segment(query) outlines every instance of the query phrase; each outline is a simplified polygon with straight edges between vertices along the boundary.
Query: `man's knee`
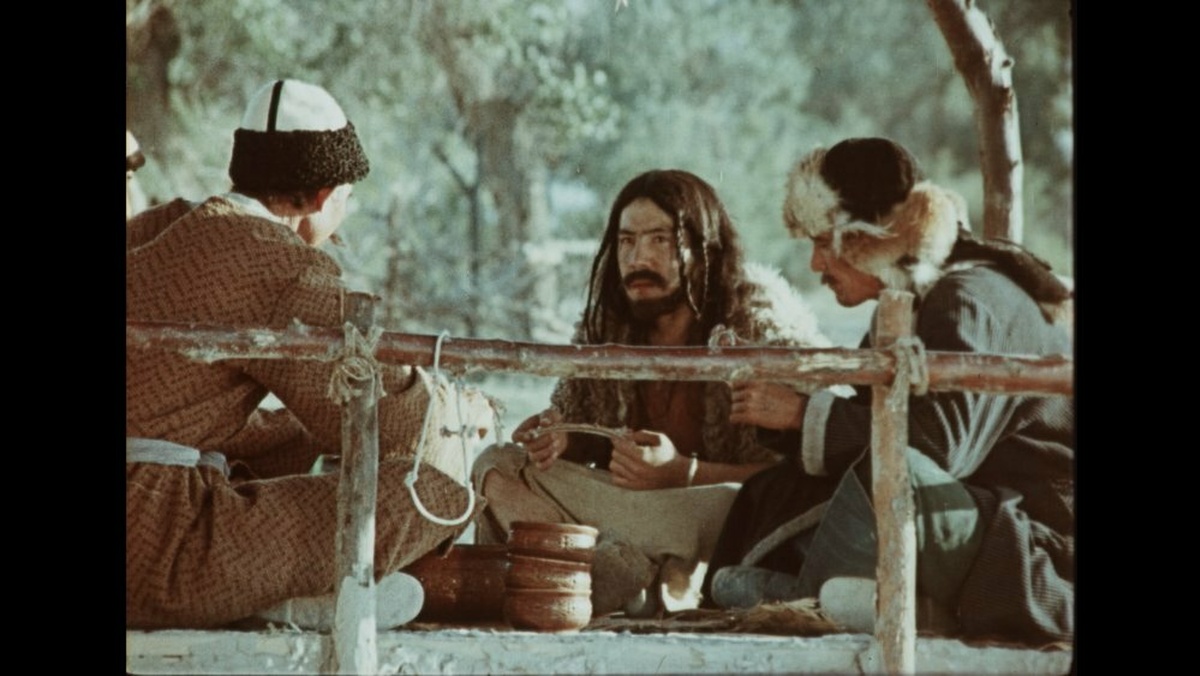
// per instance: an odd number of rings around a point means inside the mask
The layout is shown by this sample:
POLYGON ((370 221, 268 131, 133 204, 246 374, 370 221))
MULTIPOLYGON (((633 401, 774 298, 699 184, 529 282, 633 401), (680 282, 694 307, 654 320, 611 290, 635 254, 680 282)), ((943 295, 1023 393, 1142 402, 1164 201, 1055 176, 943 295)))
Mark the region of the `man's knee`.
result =
POLYGON ((482 452, 475 462, 472 471, 473 481, 487 502, 486 511, 498 521, 497 525, 506 531, 512 521, 558 522, 566 519, 551 503, 534 491, 527 483, 521 472, 525 458, 524 450, 516 444, 491 445, 482 452))
POLYGON ((474 484, 480 488, 481 492, 485 492, 485 485, 490 475, 497 474, 512 478, 516 478, 519 474, 525 452, 518 446, 514 444, 494 444, 484 449, 475 460, 471 469, 471 477, 474 484))
POLYGON ((529 489, 520 479, 505 475, 497 471, 488 471, 481 477, 480 492, 488 501, 490 505, 502 505, 514 499, 520 499, 532 493, 529 489))

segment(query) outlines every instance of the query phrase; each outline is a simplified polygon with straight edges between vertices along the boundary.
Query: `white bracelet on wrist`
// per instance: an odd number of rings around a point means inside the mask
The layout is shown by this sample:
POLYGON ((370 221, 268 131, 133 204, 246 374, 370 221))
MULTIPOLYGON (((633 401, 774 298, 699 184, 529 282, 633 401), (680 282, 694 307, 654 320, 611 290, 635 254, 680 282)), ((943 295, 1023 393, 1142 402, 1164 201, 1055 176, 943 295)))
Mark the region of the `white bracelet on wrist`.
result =
POLYGON ((697 456, 694 453, 691 457, 690 465, 688 469, 686 485, 688 487, 692 487, 697 473, 699 461, 697 456))

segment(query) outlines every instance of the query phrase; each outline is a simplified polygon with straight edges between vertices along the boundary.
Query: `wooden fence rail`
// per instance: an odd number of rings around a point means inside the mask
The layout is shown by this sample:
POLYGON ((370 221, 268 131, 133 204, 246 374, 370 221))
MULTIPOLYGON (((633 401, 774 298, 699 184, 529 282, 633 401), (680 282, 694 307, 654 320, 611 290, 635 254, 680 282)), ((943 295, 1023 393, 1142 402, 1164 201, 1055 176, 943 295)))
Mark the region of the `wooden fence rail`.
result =
MULTIPOLYGON (((812 349, 773 347, 699 347, 673 348, 614 345, 552 345, 501 340, 453 338, 445 341, 441 350, 440 368, 451 373, 506 372, 559 378, 572 377, 645 380, 665 378, 700 381, 765 380, 826 386, 836 384, 881 385, 890 383, 896 358, 887 350, 838 348, 812 349)), ((333 361, 342 353, 343 331, 297 325, 278 331, 172 323, 128 322, 126 331, 128 347, 173 350, 202 362, 238 359, 309 359, 333 361)), ((1073 393, 1073 362, 1069 357, 975 354, 929 351, 926 355, 930 391, 960 390, 1017 394, 1046 394, 1069 395, 1073 393)), ((437 336, 387 332, 381 335, 375 355, 381 362, 430 367, 437 336)))
MULTIPOLYGON (((851 384, 872 386, 872 486, 880 549, 875 634, 885 670, 893 674, 915 672, 915 581, 916 557, 912 499, 906 462, 908 393, 912 386, 932 390, 1044 395, 1073 395, 1073 360, 1065 355, 1044 357, 920 351, 911 338, 912 294, 885 290, 878 311, 877 349, 811 349, 760 347, 706 347, 666 348, 613 345, 578 346, 475 339, 443 339, 438 366, 451 373, 514 372, 550 377, 697 380, 710 381, 761 380, 819 385, 851 384)), ((363 536, 364 524, 374 524, 374 496, 373 467, 378 454, 376 403, 374 393, 347 404, 343 435, 343 482, 338 525, 339 601, 333 670, 349 673, 375 671, 375 636, 362 636, 362 628, 374 631, 374 588, 370 570, 361 563, 372 559, 373 539, 363 536), (365 600, 345 604, 351 617, 342 617, 341 595, 351 592, 365 600)), ((126 329, 127 349, 172 350, 202 362, 251 359, 292 359, 341 360, 346 354, 345 330, 294 325, 283 330, 130 321, 126 329)), ((379 338, 373 356, 384 363, 432 366, 437 336, 384 332, 379 338)), ((365 335, 370 327, 370 308, 359 308, 357 329, 365 335)))

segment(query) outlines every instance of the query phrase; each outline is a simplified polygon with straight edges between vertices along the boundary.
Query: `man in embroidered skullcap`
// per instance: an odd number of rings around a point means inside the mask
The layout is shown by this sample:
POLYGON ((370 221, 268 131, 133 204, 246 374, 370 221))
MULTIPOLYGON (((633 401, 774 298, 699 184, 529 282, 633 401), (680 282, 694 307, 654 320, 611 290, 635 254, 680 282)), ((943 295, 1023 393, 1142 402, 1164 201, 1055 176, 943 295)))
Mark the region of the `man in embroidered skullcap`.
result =
MULTIPOLYGON (((1074 405, 1072 397, 930 391, 910 398, 908 456, 916 511, 918 625, 975 637, 993 636, 1035 643, 1071 640, 1074 626, 1074 405)), ((882 138, 851 138, 799 160, 789 176, 782 215, 791 235, 813 239, 812 267, 844 307, 877 299, 885 288, 915 293, 915 334, 927 350, 1042 355, 1071 353, 1069 333, 1054 320, 1072 294, 1042 260, 1010 242, 975 239, 970 232, 962 198, 924 179, 914 158, 900 145, 882 138)), ((860 387, 855 398, 836 399, 823 392, 807 395, 770 383, 740 383, 732 396, 734 419, 760 426, 760 439, 790 459, 746 482, 732 508, 706 581, 718 606, 747 607, 765 601, 818 597, 827 611, 853 628, 871 632, 875 608, 876 531, 870 497, 870 389, 860 387)))
MULTIPOLYGON (((126 349, 127 458, 127 625, 137 627, 213 627, 256 615, 313 628, 328 628, 332 615, 338 475, 309 473, 318 456, 340 452, 342 408, 328 395, 334 364, 310 360, 245 360, 202 363, 171 351, 126 349), (272 411, 258 406, 270 392, 286 406, 272 411)), ((179 199, 141 213, 127 224, 127 319, 283 329, 296 322, 313 326, 342 328, 345 290, 336 261, 318 248, 342 225, 353 185, 368 175, 369 165, 355 129, 336 100, 321 87, 290 79, 267 84, 252 95, 235 137, 229 171, 233 190, 196 204, 179 199)), ((415 370, 381 364, 384 392, 378 408, 380 454, 374 570, 378 579, 378 627, 387 628, 409 621, 419 610, 424 596, 417 580, 397 571, 466 528, 441 526, 419 515, 404 484, 429 397, 415 370)), ((468 502, 467 489, 434 466, 424 466, 415 487, 429 512, 446 517, 461 514, 468 502)))
MULTIPOLYGON (((473 475, 490 502, 475 531, 481 542, 503 542, 511 522, 525 520, 583 523, 601 531, 593 564, 593 612, 600 615, 620 610, 632 615, 696 608, 707 560, 738 483, 779 461, 781 456, 757 442, 753 427, 730 422, 730 388, 724 382, 636 381, 569 378, 559 382, 551 397, 551 408, 524 421, 513 433, 515 444, 488 449, 476 462, 473 475), (563 421, 623 431, 615 438, 546 429, 563 421)), ((714 335, 735 335, 742 344, 824 348, 831 344, 818 330, 815 316, 800 295, 775 270, 745 262, 738 234, 715 190, 697 175, 682 170, 651 170, 632 178, 615 197, 593 266, 584 313, 573 341, 582 344, 616 343, 665 347, 706 345, 714 335)))

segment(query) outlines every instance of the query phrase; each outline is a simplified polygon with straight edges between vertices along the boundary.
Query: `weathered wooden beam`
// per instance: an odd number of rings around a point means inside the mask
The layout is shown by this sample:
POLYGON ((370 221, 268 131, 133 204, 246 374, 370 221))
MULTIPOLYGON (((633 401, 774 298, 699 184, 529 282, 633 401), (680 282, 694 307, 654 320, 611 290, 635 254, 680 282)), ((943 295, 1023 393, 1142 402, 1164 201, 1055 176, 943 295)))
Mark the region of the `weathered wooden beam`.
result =
MULTIPOLYGON (((355 366, 368 368, 347 369, 343 405, 341 474, 338 489, 335 584, 337 602, 332 636, 333 640, 336 674, 374 674, 378 670, 376 613, 377 601, 374 577, 375 532, 379 443, 376 374, 369 362, 346 351, 345 360, 357 360, 355 366)), ((346 298, 345 311, 347 320, 365 337, 369 334, 374 321, 375 297, 364 293, 349 293, 346 298)))
MULTIPOLYGON (((916 554, 915 513, 907 460, 909 380, 900 377, 894 383, 872 386, 872 417, 871 436, 872 492, 878 542, 876 579, 878 592, 874 635, 880 646, 884 669, 888 673, 915 673, 916 554)), ((913 294, 886 289, 881 296, 877 318, 875 347, 890 348, 900 339, 911 335, 913 294)))
MULTIPOLYGON (((463 374, 481 371, 523 373, 536 376, 623 379, 663 379, 701 381, 764 380, 825 386, 837 384, 876 385, 891 382, 892 356, 878 351, 841 348, 809 349, 774 347, 704 347, 670 348, 609 345, 556 345, 488 339, 453 338, 443 343, 440 365, 445 372, 463 374)), ((280 331, 131 321, 127 325, 127 347, 134 349, 169 349, 203 362, 237 359, 314 359, 332 361, 340 354, 342 338, 340 330, 296 325, 280 331)), ((962 390, 1001 393, 1069 395, 1073 393, 1073 360, 1067 356, 988 355, 929 351, 927 357, 930 391, 962 390)), ((436 336, 386 332, 381 336, 375 357, 388 363, 431 366, 436 336)))

